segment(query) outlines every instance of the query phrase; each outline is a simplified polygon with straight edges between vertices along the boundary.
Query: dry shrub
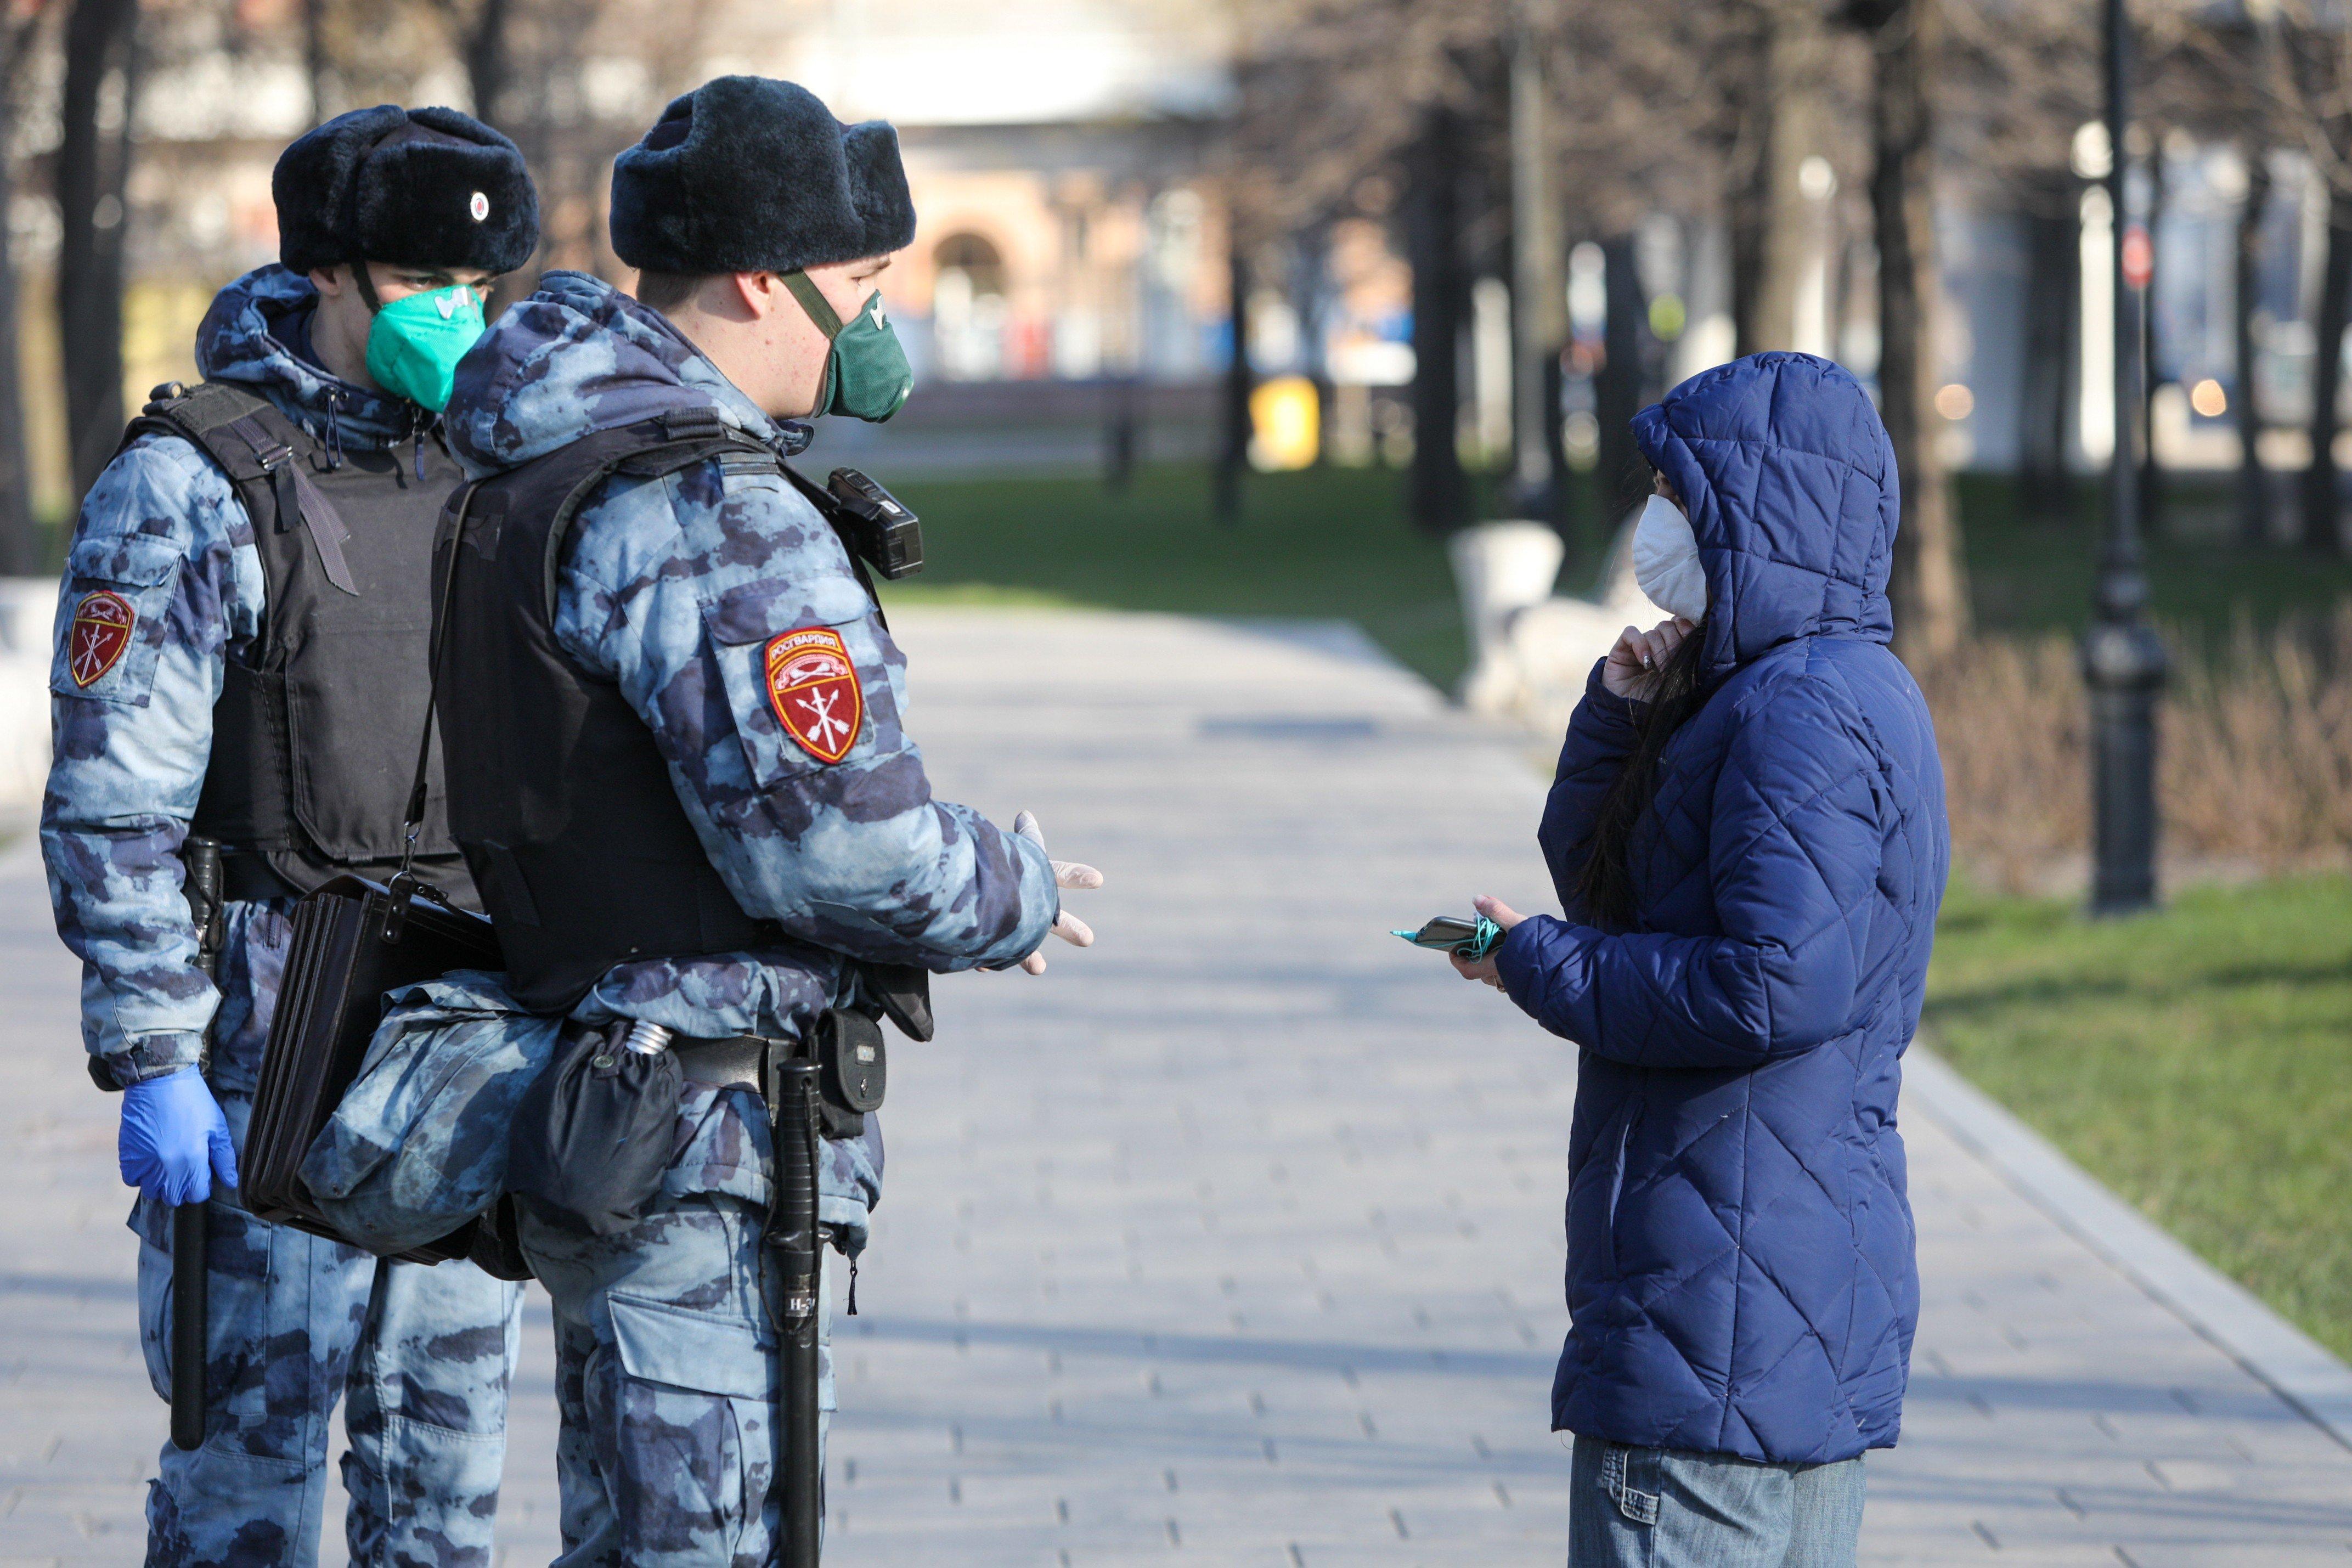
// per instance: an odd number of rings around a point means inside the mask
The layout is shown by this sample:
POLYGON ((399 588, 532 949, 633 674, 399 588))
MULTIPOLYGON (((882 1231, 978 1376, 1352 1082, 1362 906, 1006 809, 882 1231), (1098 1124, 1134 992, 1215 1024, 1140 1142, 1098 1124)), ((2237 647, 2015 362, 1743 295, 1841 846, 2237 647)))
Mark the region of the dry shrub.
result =
POLYGON ((2074 647, 2062 637, 1974 639, 1931 670, 1922 683, 1933 711, 1943 764, 1956 855, 1977 875, 2006 889, 2042 888, 2079 863, 2088 833, 2087 712, 2074 647))
MULTIPOLYGON (((2352 853, 2352 601, 2327 622, 2289 624, 2263 633, 2242 622, 2217 652, 2196 654, 2192 639, 2171 637, 2176 667, 2162 706, 2158 756, 2163 852, 2173 875, 2265 872, 2342 865, 2352 853)), ((1945 765, 1956 854, 1973 873, 2004 889, 2044 890, 2082 882, 2089 838, 2087 705, 2074 642, 2053 637, 1980 637, 1925 679, 1945 765)))

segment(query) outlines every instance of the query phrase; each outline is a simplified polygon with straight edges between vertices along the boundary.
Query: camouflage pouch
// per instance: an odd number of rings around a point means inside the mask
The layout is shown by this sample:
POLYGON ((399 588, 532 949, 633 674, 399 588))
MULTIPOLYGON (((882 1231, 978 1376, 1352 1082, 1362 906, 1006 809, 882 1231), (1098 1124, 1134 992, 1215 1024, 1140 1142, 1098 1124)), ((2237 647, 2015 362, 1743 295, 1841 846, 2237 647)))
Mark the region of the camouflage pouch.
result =
POLYGON ((605 1025, 564 1022, 551 1060, 524 1092, 517 1108, 506 1175, 508 1190, 547 1223, 582 1228, 597 1237, 614 1235, 634 1226, 661 1189, 673 1156, 683 1077, 675 1053, 633 1051, 625 1045, 633 1025, 626 1019, 605 1025))
POLYGON ((300 1179, 318 1210, 345 1238, 381 1255, 400 1253, 446 1236, 491 1209, 503 1187, 518 1107, 553 1054, 561 1020, 521 1011, 492 974, 460 973, 394 992, 357 1076, 303 1159, 300 1179))

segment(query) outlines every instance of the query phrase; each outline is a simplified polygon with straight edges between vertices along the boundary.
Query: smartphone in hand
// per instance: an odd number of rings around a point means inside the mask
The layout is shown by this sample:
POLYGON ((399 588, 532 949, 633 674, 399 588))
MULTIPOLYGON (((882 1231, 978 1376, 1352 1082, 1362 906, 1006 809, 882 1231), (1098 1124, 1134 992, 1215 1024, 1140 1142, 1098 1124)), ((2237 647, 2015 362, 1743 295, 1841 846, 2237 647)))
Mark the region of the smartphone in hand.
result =
POLYGON ((1391 932, 1419 947, 1449 952, 1472 962, 1484 958, 1501 939, 1504 930, 1494 921, 1483 916, 1470 917, 1441 916, 1431 919, 1416 931, 1402 930, 1391 932))

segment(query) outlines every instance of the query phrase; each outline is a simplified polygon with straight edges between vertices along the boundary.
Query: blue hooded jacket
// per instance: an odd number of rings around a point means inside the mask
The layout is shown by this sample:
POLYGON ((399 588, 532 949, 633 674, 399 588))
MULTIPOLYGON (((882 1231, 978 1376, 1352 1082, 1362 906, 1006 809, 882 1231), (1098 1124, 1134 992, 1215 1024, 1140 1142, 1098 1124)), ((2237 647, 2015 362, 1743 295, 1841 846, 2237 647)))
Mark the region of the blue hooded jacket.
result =
POLYGON ((1870 398, 1846 371, 1811 356, 1770 353, 1703 373, 1636 417, 1637 442, 1685 503, 1708 584, 1700 706, 1667 743, 1627 856, 1638 912, 1631 931, 1609 933, 1582 922, 1575 890, 1602 798, 1637 742, 1637 707, 1605 691, 1597 668, 1570 728, 1538 837, 1568 917, 1526 920, 1498 950, 1500 978, 1519 1006, 1581 1047, 1570 1159, 1567 1290, 1572 1323, 1554 1384, 1554 1428, 1628 1444, 1782 1462, 1835 1462, 1896 1441, 1918 1305, 1913 1230, 1895 1114, 1901 1055, 1914 1035, 1949 854, 1940 765, 1924 699, 1892 651, 1887 586, 1899 507, 1894 452, 1870 398))

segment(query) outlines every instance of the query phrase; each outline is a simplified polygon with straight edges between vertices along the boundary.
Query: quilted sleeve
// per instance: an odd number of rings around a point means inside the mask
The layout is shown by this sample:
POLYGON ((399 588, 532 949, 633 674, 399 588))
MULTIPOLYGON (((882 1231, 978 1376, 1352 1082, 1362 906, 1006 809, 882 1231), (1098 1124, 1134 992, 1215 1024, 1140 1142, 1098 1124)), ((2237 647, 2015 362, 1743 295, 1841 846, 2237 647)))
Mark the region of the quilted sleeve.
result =
POLYGON ((1508 994, 1543 1026, 1612 1060, 1649 1068, 1736 1068, 1809 1049, 1860 1026, 1862 965, 1874 919, 1899 919, 1877 894, 1886 802, 1877 761, 1858 716, 1823 683, 1802 679, 1774 694, 1735 734, 1714 794, 1708 870, 1722 934, 1699 938, 1655 933, 1612 934, 1543 916, 1516 927, 1501 949, 1497 965, 1508 994))
POLYGON ((1607 690, 1601 679, 1604 658, 1591 672, 1583 699, 1573 711, 1541 821, 1538 838, 1562 908, 1572 915, 1578 912, 1575 894, 1601 803, 1638 741, 1637 705, 1607 690))

